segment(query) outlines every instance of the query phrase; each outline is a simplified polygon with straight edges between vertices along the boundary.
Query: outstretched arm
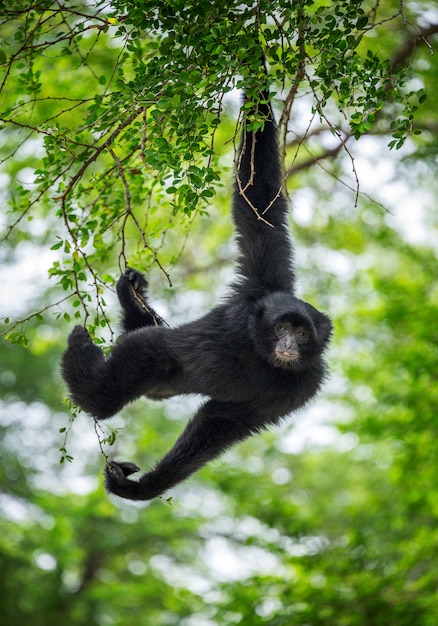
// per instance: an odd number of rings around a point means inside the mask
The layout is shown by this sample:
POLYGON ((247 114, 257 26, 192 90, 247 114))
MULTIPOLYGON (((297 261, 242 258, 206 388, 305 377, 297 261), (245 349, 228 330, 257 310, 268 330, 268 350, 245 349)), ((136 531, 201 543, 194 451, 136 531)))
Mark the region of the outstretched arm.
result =
POLYGON ((68 339, 68 347, 63 356, 61 365, 63 378, 67 382, 72 400, 84 410, 98 418, 103 419, 115 414, 126 404, 148 391, 156 378, 163 374, 170 374, 174 366, 171 356, 164 351, 162 338, 150 333, 163 332, 157 328, 147 334, 139 330, 146 327, 166 325, 164 321, 148 304, 146 299, 147 281, 141 273, 128 267, 117 283, 117 291, 120 303, 123 309, 123 325, 125 332, 120 341, 114 348, 108 359, 105 359, 102 349, 93 343, 86 329, 80 326, 75 327, 68 339))
POLYGON ((292 292, 294 287, 294 275, 292 263, 292 246, 287 226, 288 202, 282 190, 283 176, 280 160, 276 126, 271 105, 268 100, 270 94, 262 91, 259 95, 259 101, 255 106, 254 112, 264 119, 264 126, 255 131, 248 129, 247 119, 244 120, 241 144, 236 165, 236 179, 233 198, 233 219, 235 224, 240 254, 238 261, 238 271, 242 280, 238 284, 244 285, 248 294, 257 297, 271 291, 285 291, 292 292))
POLYGON ((189 423, 173 447, 151 471, 143 475, 138 482, 126 478, 139 469, 134 464, 110 462, 106 469, 106 488, 111 492, 121 497, 133 500, 151 500, 188 477, 233 444, 244 439, 264 427, 265 423, 244 405, 223 403, 210 400, 203 406, 189 423))
POLYGON ((167 349, 162 332, 173 332, 166 329, 154 328, 134 331, 124 334, 106 360, 100 347, 93 343, 86 329, 76 325, 68 339, 68 347, 62 358, 62 375, 69 387, 70 395, 74 403, 98 419, 105 419, 115 414, 128 403, 146 394, 162 380, 169 380, 179 366, 167 349))

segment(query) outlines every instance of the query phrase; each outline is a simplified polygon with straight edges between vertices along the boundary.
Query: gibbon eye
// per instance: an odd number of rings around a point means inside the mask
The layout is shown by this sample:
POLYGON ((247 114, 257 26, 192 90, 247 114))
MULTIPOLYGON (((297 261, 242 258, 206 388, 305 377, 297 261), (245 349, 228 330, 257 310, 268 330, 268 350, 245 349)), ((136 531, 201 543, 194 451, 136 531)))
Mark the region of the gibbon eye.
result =
POLYGON ((307 330, 305 328, 299 327, 295 332, 296 338, 298 342, 303 343, 307 342, 309 338, 309 334, 307 330))
POLYGON ((277 337, 280 338, 290 333, 291 329, 291 325, 288 323, 282 322, 284 323, 280 323, 276 324, 274 330, 277 337))

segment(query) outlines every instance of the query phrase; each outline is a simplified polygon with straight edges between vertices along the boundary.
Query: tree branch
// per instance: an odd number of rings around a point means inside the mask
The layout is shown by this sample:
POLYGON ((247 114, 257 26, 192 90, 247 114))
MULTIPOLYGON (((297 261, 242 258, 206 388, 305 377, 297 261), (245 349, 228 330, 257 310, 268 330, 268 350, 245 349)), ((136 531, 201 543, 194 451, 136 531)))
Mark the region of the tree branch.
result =
POLYGON ((411 37, 407 38, 396 53, 393 56, 391 60, 391 67, 394 72, 398 70, 413 54, 417 47, 421 45, 426 45, 430 50, 433 55, 433 51, 432 47, 428 41, 428 38, 438 34, 438 24, 430 24, 422 28, 412 24, 415 30, 411 37))

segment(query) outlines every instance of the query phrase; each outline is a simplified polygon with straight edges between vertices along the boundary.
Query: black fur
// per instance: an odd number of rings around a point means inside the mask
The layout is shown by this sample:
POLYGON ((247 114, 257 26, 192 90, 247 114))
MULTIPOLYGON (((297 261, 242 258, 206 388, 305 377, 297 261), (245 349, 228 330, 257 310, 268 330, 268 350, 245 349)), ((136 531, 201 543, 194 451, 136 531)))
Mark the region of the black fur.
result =
POLYGON ((76 327, 71 334, 62 363, 62 371, 73 401, 98 419, 108 418, 142 395, 157 399, 198 392, 208 398, 187 426, 172 448, 151 471, 143 475, 137 483, 127 477, 139 469, 132 463, 110 463, 106 469, 106 485, 108 490, 122 497, 137 500, 150 500, 183 480, 233 444, 275 423, 310 400, 320 388, 325 376, 325 364, 322 356, 331 335, 331 323, 328 317, 293 295, 295 278, 292 262, 292 247, 286 224, 288 204, 281 191, 282 179, 277 142, 277 132, 270 105, 262 93, 259 111, 266 119, 263 129, 253 133, 244 129, 236 171, 236 181, 233 198, 233 216, 239 248, 238 275, 227 300, 200 319, 173 329, 164 326, 164 322, 148 305, 146 299, 147 283, 141 273, 129 268, 118 281, 117 292, 124 312, 123 323, 125 333, 106 360, 83 327, 76 327), (278 323, 284 322, 279 332, 278 323))

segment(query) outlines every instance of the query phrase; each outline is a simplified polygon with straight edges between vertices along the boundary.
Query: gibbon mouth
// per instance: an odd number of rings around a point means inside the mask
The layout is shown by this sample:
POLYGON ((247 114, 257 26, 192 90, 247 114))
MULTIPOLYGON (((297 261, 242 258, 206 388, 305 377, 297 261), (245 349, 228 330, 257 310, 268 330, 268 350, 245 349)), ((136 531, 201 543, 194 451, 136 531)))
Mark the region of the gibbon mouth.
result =
POLYGON ((299 358, 299 353, 295 352, 281 351, 276 350, 276 354, 279 359, 283 361, 292 362, 297 361, 299 358))

